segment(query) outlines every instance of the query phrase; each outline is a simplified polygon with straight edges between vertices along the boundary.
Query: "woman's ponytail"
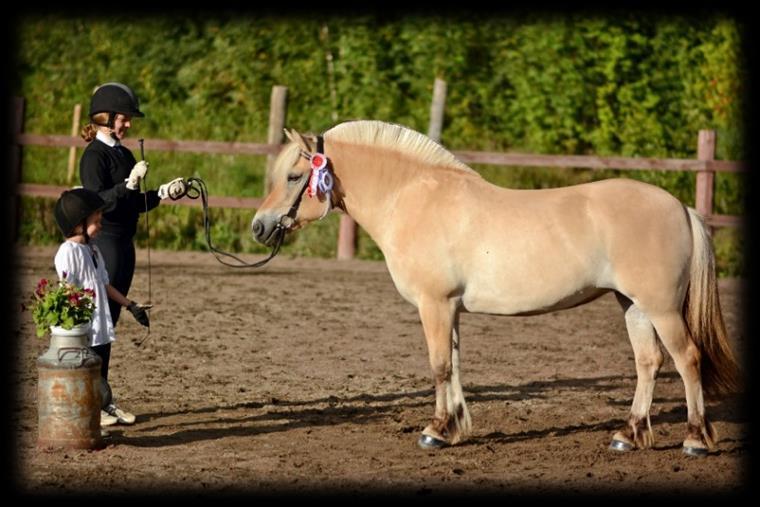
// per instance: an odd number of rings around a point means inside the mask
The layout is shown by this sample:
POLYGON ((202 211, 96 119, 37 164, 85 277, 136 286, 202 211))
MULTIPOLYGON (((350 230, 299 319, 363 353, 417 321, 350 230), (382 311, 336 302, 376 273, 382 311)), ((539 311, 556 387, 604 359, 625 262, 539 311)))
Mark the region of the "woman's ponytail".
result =
POLYGON ((91 122, 84 126, 81 131, 80 136, 88 143, 95 139, 98 129, 98 125, 107 125, 108 117, 109 113, 105 112, 101 112, 103 113, 98 113, 92 116, 91 122))

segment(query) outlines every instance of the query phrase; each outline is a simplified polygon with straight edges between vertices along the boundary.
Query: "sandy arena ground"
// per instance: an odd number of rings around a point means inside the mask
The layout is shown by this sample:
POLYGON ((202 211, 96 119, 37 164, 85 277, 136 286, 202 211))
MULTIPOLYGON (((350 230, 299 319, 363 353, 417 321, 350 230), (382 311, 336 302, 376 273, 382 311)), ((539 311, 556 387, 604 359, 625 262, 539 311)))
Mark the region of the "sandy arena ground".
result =
MULTIPOLYGON (((612 435, 626 420, 635 388, 634 362, 621 311, 613 294, 568 311, 532 317, 504 317, 464 314, 461 321, 463 386, 473 422, 473 435, 460 445, 435 452, 418 449, 416 440, 434 413, 433 385, 424 338, 416 309, 398 295, 383 262, 277 258, 262 270, 236 269, 220 265, 210 253, 150 251, 152 299, 150 338, 140 347, 135 344, 147 334, 125 311, 119 323, 111 361, 111 385, 120 404, 137 415, 136 425, 113 427, 104 450, 46 450, 37 446, 37 357, 47 349, 48 340, 36 338, 29 313, 18 313, 16 336, 21 344, 13 373, 18 400, 9 412, 16 439, 16 489, 21 495, 98 493, 253 494, 377 493, 434 496, 475 493, 644 495, 731 494, 748 490, 749 424, 739 396, 707 401, 707 410, 719 433, 718 451, 704 459, 683 456, 681 446, 687 428, 683 384, 668 356, 655 389, 651 420, 656 440, 654 449, 621 454, 607 450, 612 435)), ((53 259, 56 247, 20 249, 14 270, 20 277, 20 294, 30 295, 39 277, 55 277, 53 259)), ((721 300, 733 347, 743 348, 741 281, 721 280, 721 300)), ((147 251, 139 251, 137 270, 130 297, 143 303, 148 299, 147 251)))

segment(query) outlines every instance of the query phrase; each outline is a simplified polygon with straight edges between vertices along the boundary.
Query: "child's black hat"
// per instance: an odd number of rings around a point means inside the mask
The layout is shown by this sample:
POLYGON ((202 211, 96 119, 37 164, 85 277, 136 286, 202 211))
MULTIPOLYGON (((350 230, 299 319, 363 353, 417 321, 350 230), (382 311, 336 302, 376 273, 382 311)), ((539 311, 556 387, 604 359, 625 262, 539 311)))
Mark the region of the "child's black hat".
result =
POLYGON ((104 200, 95 192, 91 190, 83 188, 76 188, 71 190, 67 190, 62 193, 55 205, 54 213, 57 224, 64 236, 68 238, 74 235, 74 229, 93 213, 100 210, 108 211, 112 206, 104 200))

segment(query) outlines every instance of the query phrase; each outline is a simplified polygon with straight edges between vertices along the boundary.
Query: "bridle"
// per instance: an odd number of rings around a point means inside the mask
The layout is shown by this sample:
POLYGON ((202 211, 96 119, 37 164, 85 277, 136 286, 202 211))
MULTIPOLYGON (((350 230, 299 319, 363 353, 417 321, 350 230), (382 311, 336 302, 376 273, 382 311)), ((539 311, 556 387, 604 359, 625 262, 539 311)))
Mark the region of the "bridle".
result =
POLYGON ((279 226, 285 217, 289 218, 289 226, 292 226, 304 193, 308 190, 309 197, 314 197, 320 194, 325 195, 327 205, 319 220, 323 219, 333 209, 333 197, 334 177, 329 159, 324 154, 324 138, 319 134, 316 138, 316 149, 313 154, 304 150, 300 150, 300 156, 310 161, 311 165, 311 174, 305 181, 288 213, 281 218, 279 226))
MULTIPOLYGON (((320 190, 325 194, 328 204, 320 219, 324 218, 333 207, 333 177, 329 161, 324 155, 324 141, 322 136, 317 136, 317 144, 315 154, 303 150, 299 151, 301 156, 312 162, 312 172, 305 180, 286 214, 281 216, 273 232, 276 236, 274 245, 268 257, 255 263, 247 263, 231 253, 222 251, 213 245, 210 232, 211 228, 208 205, 208 191, 205 183, 201 178, 193 177, 184 180, 184 189, 180 194, 171 196, 171 200, 177 200, 185 196, 191 199, 201 198, 204 218, 204 226, 205 238, 209 249, 218 261, 226 266, 238 268, 247 267, 259 268, 263 266, 278 254, 287 232, 293 227, 303 196, 316 174, 314 170, 314 160, 317 155, 321 155, 324 160, 324 173, 316 186, 320 190), (233 264, 224 260, 222 256, 234 259, 238 264, 233 264), (329 184, 322 184, 324 179, 329 184)), ((148 253, 148 267, 149 289, 150 294, 150 256, 148 253)), ((140 346, 150 335, 150 328, 148 334, 136 345, 140 346)), ((140 144, 142 158, 144 161, 143 145, 142 138, 140 144)), ((148 224, 146 211, 146 228, 148 224)))
MULTIPOLYGON (((316 175, 312 169, 312 174, 306 178, 296 196, 287 213, 281 216, 273 233, 275 237, 274 245, 270 254, 267 258, 255 263, 247 263, 234 255, 216 248, 212 243, 210 233, 211 227, 208 209, 208 193, 205 183, 202 179, 194 177, 186 179, 186 189, 184 193, 173 198, 178 199, 184 196, 194 199, 201 197, 204 215, 204 224, 205 236, 209 249, 220 263, 232 267, 251 267, 255 268, 263 266, 278 254, 286 234, 295 224, 297 214, 304 195, 316 175), (236 260, 237 264, 228 263, 220 255, 236 260)), ((318 154, 323 157, 325 163, 323 177, 325 181, 324 185, 317 184, 318 191, 326 194, 327 206, 320 219, 324 218, 333 207, 332 200, 333 196, 332 189, 333 176, 331 172, 330 163, 324 155, 324 141, 322 136, 317 136, 316 149, 314 154, 304 150, 300 150, 300 155, 312 162, 318 154)))

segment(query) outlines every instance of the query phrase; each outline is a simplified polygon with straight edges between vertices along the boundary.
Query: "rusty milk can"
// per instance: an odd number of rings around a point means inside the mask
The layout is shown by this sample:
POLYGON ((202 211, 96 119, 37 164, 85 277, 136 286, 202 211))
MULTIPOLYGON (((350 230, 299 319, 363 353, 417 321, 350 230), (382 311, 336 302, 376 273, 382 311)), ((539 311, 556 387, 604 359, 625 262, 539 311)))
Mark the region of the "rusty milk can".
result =
POLYGON ((100 429, 100 410, 101 406, 100 375, 101 359, 87 345, 87 334, 90 326, 76 326, 71 330, 55 327, 51 328, 50 348, 37 360, 38 374, 38 421, 39 425, 38 446, 49 448, 95 449, 103 446, 100 429))

